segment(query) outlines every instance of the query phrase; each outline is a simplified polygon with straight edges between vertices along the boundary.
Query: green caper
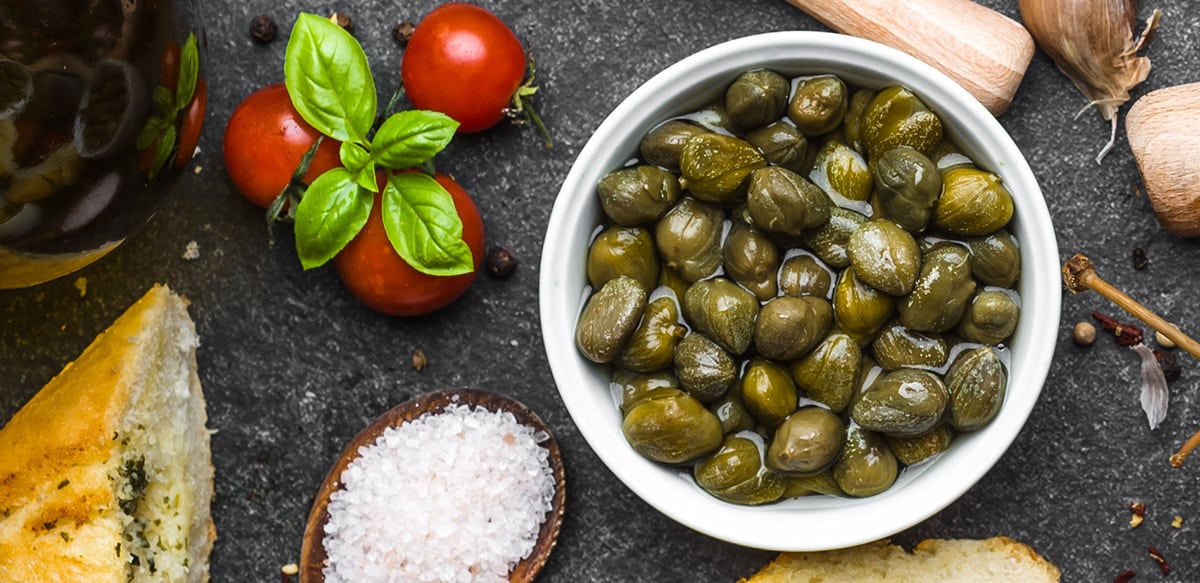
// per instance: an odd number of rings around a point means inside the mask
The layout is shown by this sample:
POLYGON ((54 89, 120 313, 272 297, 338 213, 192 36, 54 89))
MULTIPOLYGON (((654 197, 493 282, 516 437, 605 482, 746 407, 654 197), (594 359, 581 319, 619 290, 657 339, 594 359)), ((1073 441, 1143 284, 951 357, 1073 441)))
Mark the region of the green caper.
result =
POLYGON ((958 327, 958 333, 966 340, 983 344, 999 344, 1005 341, 1015 330, 1019 317, 1019 307, 1014 297, 1001 290, 986 288, 975 292, 958 327))
POLYGON ((760 300, 766 300, 778 294, 776 275, 779 269, 779 253, 777 245, 764 234, 746 223, 734 221, 724 245, 723 255, 725 272, 734 280, 752 292, 760 300))
POLYGON ((647 304, 647 291, 635 280, 627 276, 620 276, 609 281, 588 300, 578 320, 576 332, 576 344, 581 353, 593 362, 606 363, 614 359, 637 327, 647 304))
POLYGON ((675 270, 665 265, 661 265, 658 281, 658 287, 664 290, 669 290, 676 299, 678 303, 682 304, 683 299, 690 284, 675 270))
POLYGON ((820 473, 808 476, 784 476, 785 484, 784 498, 790 498, 814 494, 821 494, 838 497, 846 496, 833 477, 832 470, 828 469, 820 473))
POLYGON ((651 373, 635 373, 619 368, 615 368, 609 383, 621 396, 621 409, 623 413, 628 411, 647 395, 658 389, 680 389, 679 384, 673 373, 666 371, 662 371, 651 373))
POLYGON ((676 464, 692 461, 717 450, 722 445, 723 437, 719 420, 697 400, 682 391, 674 389, 658 389, 647 395, 626 412, 622 425, 623 434, 633 449, 643 456, 653 461, 676 464))
POLYGON ((641 165, 611 171, 597 183, 597 194, 606 215, 619 225, 634 226, 652 222, 660 218, 679 197, 680 191, 678 180, 668 171, 650 165, 641 165))
POLYGON ((687 282, 695 282, 714 273, 722 263, 721 240, 724 227, 724 213, 715 206, 690 197, 684 197, 656 223, 654 240, 661 257, 667 267, 675 271, 687 282))
POLYGON ((755 226, 765 231, 790 235, 799 235, 805 230, 819 227, 829 221, 832 205, 828 196, 819 188, 800 175, 784 168, 772 166, 756 170, 750 175, 747 205, 748 212, 755 226))
POLYGON ((727 391, 725 396, 709 405, 708 409, 717 416, 721 424, 722 430, 726 435, 740 431, 748 431, 754 429, 757 422, 746 408, 741 398, 741 392, 736 390, 727 391))
POLYGON ((894 296, 904 296, 912 290, 920 270, 921 261, 919 248, 912 235, 888 219, 875 219, 864 224, 852 234, 847 249, 854 273, 863 283, 894 296))
POLYGON ((761 309, 754 328, 753 339, 755 348, 759 354, 767 358, 778 360, 792 360, 804 356, 829 332, 833 317, 833 309, 827 300, 810 296, 799 298, 781 296, 767 302, 761 309))
POLYGON ((597 235, 589 248, 586 267, 589 284, 595 289, 599 289, 607 282, 621 275, 630 276, 639 282, 644 289, 650 290, 656 286, 660 268, 654 241, 648 230, 638 227, 623 227, 615 225, 607 228, 597 235))
POLYGON ((830 218, 826 223, 814 230, 807 231, 800 237, 804 245, 826 264, 835 268, 844 268, 850 265, 850 260, 847 247, 851 236, 859 227, 869 220, 861 213, 835 206, 831 210, 830 218))
POLYGON ((801 254, 789 258, 784 261, 778 272, 778 287, 783 294, 794 297, 813 296, 829 299, 832 288, 832 275, 830 270, 822 265, 813 255, 801 254))
POLYGON ((861 282, 852 269, 846 269, 840 275, 834 289, 833 303, 835 319, 840 330, 851 336, 861 347, 869 344, 881 328, 892 316, 895 310, 895 300, 891 296, 861 282))
POLYGON ((883 492, 895 482, 899 472, 899 467, 895 457, 880 435, 852 423, 846 428, 846 440, 838 459, 833 466, 832 475, 839 488, 848 496, 857 497, 871 496, 883 492))
POLYGON ((914 465, 929 459, 947 449, 953 437, 953 430, 945 424, 939 424, 931 430, 913 437, 902 437, 884 436, 885 441, 899 462, 907 466, 914 465))
POLYGON ((992 347, 984 346, 964 353, 957 358, 946 374, 946 385, 950 395, 949 420, 955 429, 962 431, 972 431, 982 428, 992 421, 999 412, 1005 396, 1007 377, 1003 363, 992 347))
POLYGON ((689 120, 713 132, 735 135, 741 135, 742 130, 733 121, 723 103, 712 103, 684 117, 689 120))
POLYGON ((857 152, 840 142, 831 140, 819 151, 809 177, 811 181, 828 193, 847 200, 860 202, 869 200, 874 187, 874 180, 866 162, 857 152))
POLYGON ((900 369, 882 375, 861 393, 851 406, 850 414, 854 422, 866 429, 901 437, 915 436, 930 430, 940 421, 948 405, 949 395, 943 382, 935 375, 927 371, 915 369, 900 369))
POLYGON ((737 435, 727 436, 721 446, 713 455, 698 462, 693 470, 696 483, 706 491, 720 499, 733 503, 747 505, 758 505, 776 501, 783 495, 784 483, 782 478, 762 464, 762 445, 757 440, 737 435))
POLYGON ((778 119, 786 107, 790 90, 790 83, 785 77, 773 71, 762 69, 742 73, 727 89, 725 95, 725 108, 732 121, 742 128, 749 130, 760 128, 778 119))
POLYGON ((649 164, 667 169, 673 172, 678 172, 680 167, 680 158, 684 146, 690 138, 711 131, 703 127, 685 120, 669 120, 652 129, 640 142, 639 151, 642 159, 649 164))
POLYGON ((1019 246, 1010 233, 1003 228, 985 237, 967 241, 970 252, 970 266, 972 274, 981 282, 988 285, 1010 288, 1014 285, 1020 275, 1021 261, 1019 246))
POLYGON ((791 377, 785 368, 773 362, 756 357, 749 362, 743 373, 741 383, 741 392, 742 401, 748 411, 765 427, 775 427, 796 409, 798 396, 796 389, 791 377))
POLYGON ((931 154, 942 139, 943 129, 940 118, 928 109, 914 93, 902 87, 896 86, 881 90, 875 95, 865 109, 861 123, 861 133, 869 158, 873 159, 888 150, 905 145, 927 155, 931 154))
POLYGON ((1013 198, 996 175, 979 169, 959 167, 946 170, 943 175, 943 191, 933 211, 933 226, 951 234, 970 236, 982 236, 987 235, 1007 225, 1014 213, 1013 198))
POLYGON ((949 349, 945 340, 936 334, 920 332, 907 328, 896 320, 883 328, 872 344, 872 352, 877 363, 886 370, 893 370, 910 367, 938 368, 944 365, 948 357, 949 349))
POLYGON ((791 373, 796 386, 804 391, 805 395, 810 399, 826 406, 836 413, 840 413, 848 406, 858 387, 857 383, 862 362, 862 352, 857 343, 848 335, 835 332, 829 336, 810 353, 791 365, 791 373))
POLYGON ((843 80, 830 74, 799 79, 788 106, 787 115, 806 136, 815 136, 827 133, 842 123, 848 104, 848 92, 843 80))
POLYGON ((793 126, 783 122, 777 122, 753 131, 744 136, 746 141, 760 150, 767 162, 773 165, 783 167, 795 172, 800 172, 803 167, 808 147, 807 139, 793 126))
POLYGON ((940 171, 944 171, 956 167, 974 167, 974 163, 970 158, 963 154, 959 148, 950 140, 943 140, 929 157, 937 166, 940 171))
POLYGON ((955 244, 936 245, 923 254, 921 271, 911 293, 899 301, 898 310, 901 323, 911 329, 925 332, 940 333, 949 331, 960 321, 970 299, 976 288, 976 283, 972 278, 967 249, 955 244))
POLYGON ((884 151, 874 162, 873 168, 876 191, 889 218, 910 232, 919 232, 925 229, 942 189, 941 173, 931 160, 919 152, 910 148, 902 147, 884 151))
POLYGON ((875 96, 875 92, 867 89, 858 89, 851 95, 844 120, 844 127, 846 144, 859 153, 864 155, 867 151, 862 136, 862 121, 867 107, 875 96))
POLYGON ((738 371, 732 357, 720 347, 701 333, 693 332, 684 337, 676 346, 674 361, 675 373, 682 387, 690 394, 705 403, 711 403, 721 399, 735 383, 738 371))
POLYGON ((696 135, 687 141, 682 151, 680 161, 681 176, 679 180, 681 186, 698 198, 710 202, 724 203, 737 200, 745 197, 747 180, 752 172, 766 166, 766 161, 755 147, 736 137, 713 133, 696 135))
POLYGON ((801 475, 818 473, 827 468, 837 459, 845 441, 845 428, 840 418, 830 411, 821 407, 809 406, 795 411, 777 428, 767 452, 766 461, 768 467, 784 474, 801 475))
POLYGON ((721 277, 695 282, 686 293, 684 303, 685 314, 696 329, 704 334, 725 350, 733 354, 743 354, 749 346, 759 308, 759 302, 754 295, 729 280, 721 277))
POLYGON ((669 368, 673 362, 675 345, 686 334, 687 329, 679 323, 678 307, 674 298, 663 296, 649 302, 640 323, 615 360, 617 365, 631 371, 640 372, 651 372, 669 368))

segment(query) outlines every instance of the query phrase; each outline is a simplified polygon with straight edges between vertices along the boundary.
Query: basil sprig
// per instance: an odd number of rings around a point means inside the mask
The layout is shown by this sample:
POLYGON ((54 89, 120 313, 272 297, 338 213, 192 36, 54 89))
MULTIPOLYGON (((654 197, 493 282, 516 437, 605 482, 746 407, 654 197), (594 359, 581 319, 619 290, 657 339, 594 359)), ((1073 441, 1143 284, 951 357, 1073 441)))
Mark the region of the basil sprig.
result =
POLYGON ((459 124, 438 111, 409 110, 393 114, 371 135, 377 107, 376 89, 364 51, 352 36, 329 20, 303 12, 297 19, 287 46, 284 71, 287 89, 294 106, 304 120, 321 133, 340 142, 339 155, 343 167, 326 171, 309 185, 295 211, 296 251, 305 270, 323 265, 344 248, 363 228, 379 195, 383 224, 389 240, 399 256, 418 271, 438 277, 473 272, 475 259, 462 237, 463 226, 450 195, 435 179, 417 172, 394 173, 399 170, 422 166, 448 145, 459 124), (376 172, 383 169, 386 179, 381 194, 376 172))
POLYGON ((162 169, 177 146, 177 137, 176 123, 179 116, 193 100, 198 79, 199 57, 196 36, 190 32, 180 51, 180 61, 176 87, 172 89, 161 85, 157 86, 152 93, 153 113, 147 120, 136 140, 136 146, 140 151, 154 145, 154 153, 149 172, 149 178, 153 179, 162 169))

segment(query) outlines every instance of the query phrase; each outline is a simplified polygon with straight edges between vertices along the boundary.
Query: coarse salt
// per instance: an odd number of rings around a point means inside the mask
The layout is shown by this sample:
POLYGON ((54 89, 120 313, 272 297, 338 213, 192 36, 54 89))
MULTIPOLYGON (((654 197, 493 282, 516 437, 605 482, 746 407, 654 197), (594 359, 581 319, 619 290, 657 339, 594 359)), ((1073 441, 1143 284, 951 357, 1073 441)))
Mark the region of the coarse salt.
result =
POLYGON ((518 422, 511 413, 453 404, 437 414, 429 414, 385 430, 374 444, 362 448, 340 477, 343 487, 331 495, 323 545, 329 558, 324 570, 326 582, 505 582, 513 565, 531 554, 541 525, 551 507, 555 488, 548 450, 540 445, 549 436, 518 422))

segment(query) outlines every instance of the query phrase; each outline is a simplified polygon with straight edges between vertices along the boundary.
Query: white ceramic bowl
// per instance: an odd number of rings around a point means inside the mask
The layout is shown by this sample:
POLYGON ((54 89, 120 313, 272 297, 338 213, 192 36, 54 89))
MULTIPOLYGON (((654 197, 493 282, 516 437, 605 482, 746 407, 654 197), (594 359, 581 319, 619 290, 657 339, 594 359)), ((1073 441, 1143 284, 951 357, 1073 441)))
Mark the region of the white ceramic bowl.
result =
POLYGON ((1003 454, 1023 426, 1039 395, 1054 351, 1060 314, 1060 285, 1057 247, 1049 214, 1034 175, 1016 145, 993 116, 961 87, 923 62, 888 47, 848 36, 816 32, 780 32, 741 38, 703 50, 667 68, 632 93, 603 122, 580 153, 560 190, 550 219, 541 261, 540 310, 546 353, 563 402, 589 445, 620 480, 660 512, 699 532, 737 544, 765 549, 803 551, 841 548, 889 536, 926 519, 951 503, 981 478, 1003 454), (701 490, 686 473, 648 461, 633 450, 622 436, 620 414, 609 388, 605 370, 582 357, 575 348, 574 331, 586 287, 585 264, 587 244, 602 212, 593 186, 606 172, 620 167, 635 156, 640 139, 650 128, 670 117, 695 110, 717 98, 739 73, 756 68, 769 68, 789 76, 833 72, 852 84, 875 88, 898 84, 908 87, 941 116, 947 133, 980 165, 1000 175, 1015 198, 1016 216, 1010 227, 1022 245, 1021 318, 1010 345, 1012 364, 1006 398, 998 417, 983 430, 961 436, 937 459, 904 471, 895 485, 881 495, 860 499, 812 496, 754 508, 723 502, 701 490))

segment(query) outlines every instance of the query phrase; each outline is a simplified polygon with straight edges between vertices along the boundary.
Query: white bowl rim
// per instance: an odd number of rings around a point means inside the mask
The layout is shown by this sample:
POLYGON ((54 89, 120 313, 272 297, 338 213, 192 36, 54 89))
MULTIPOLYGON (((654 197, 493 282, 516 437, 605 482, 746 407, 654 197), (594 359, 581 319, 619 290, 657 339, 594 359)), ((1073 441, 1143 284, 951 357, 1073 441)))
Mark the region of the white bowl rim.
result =
POLYGON ((785 31, 743 37, 712 46, 675 63, 645 82, 611 112, 584 146, 563 183, 550 216, 540 266, 539 303, 544 342, 550 367, 564 405, 593 451, 626 486, 660 512, 701 533, 744 546, 783 551, 813 551, 847 547, 887 537, 927 519, 960 497, 994 465, 1017 437, 1040 395, 1055 347, 1061 307, 1058 249, 1049 212, 1031 169, 1011 137, 988 111, 960 86, 930 66, 898 50, 847 35, 809 31, 785 31), (566 242, 577 236, 590 204, 575 201, 574 197, 593 196, 596 177, 616 166, 597 168, 590 163, 627 132, 628 122, 674 88, 693 84, 706 66, 736 73, 782 61, 802 61, 804 69, 831 70, 842 66, 867 70, 887 69, 877 75, 909 87, 943 117, 971 127, 968 140, 987 143, 991 169, 1002 177, 1017 201, 1017 217, 1012 227, 1022 246, 1022 314, 1013 341, 1009 388, 1000 416, 987 427, 958 441, 941 457, 916 469, 913 476, 882 494, 860 499, 822 497, 759 507, 743 507, 719 501, 674 472, 639 456, 623 439, 615 411, 598 411, 597 404, 612 403, 607 389, 600 396, 579 381, 596 375, 595 367, 580 356, 574 346, 574 315, 578 313, 584 287, 564 288, 567 273, 582 272, 581 255, 566 251, 566 242))

